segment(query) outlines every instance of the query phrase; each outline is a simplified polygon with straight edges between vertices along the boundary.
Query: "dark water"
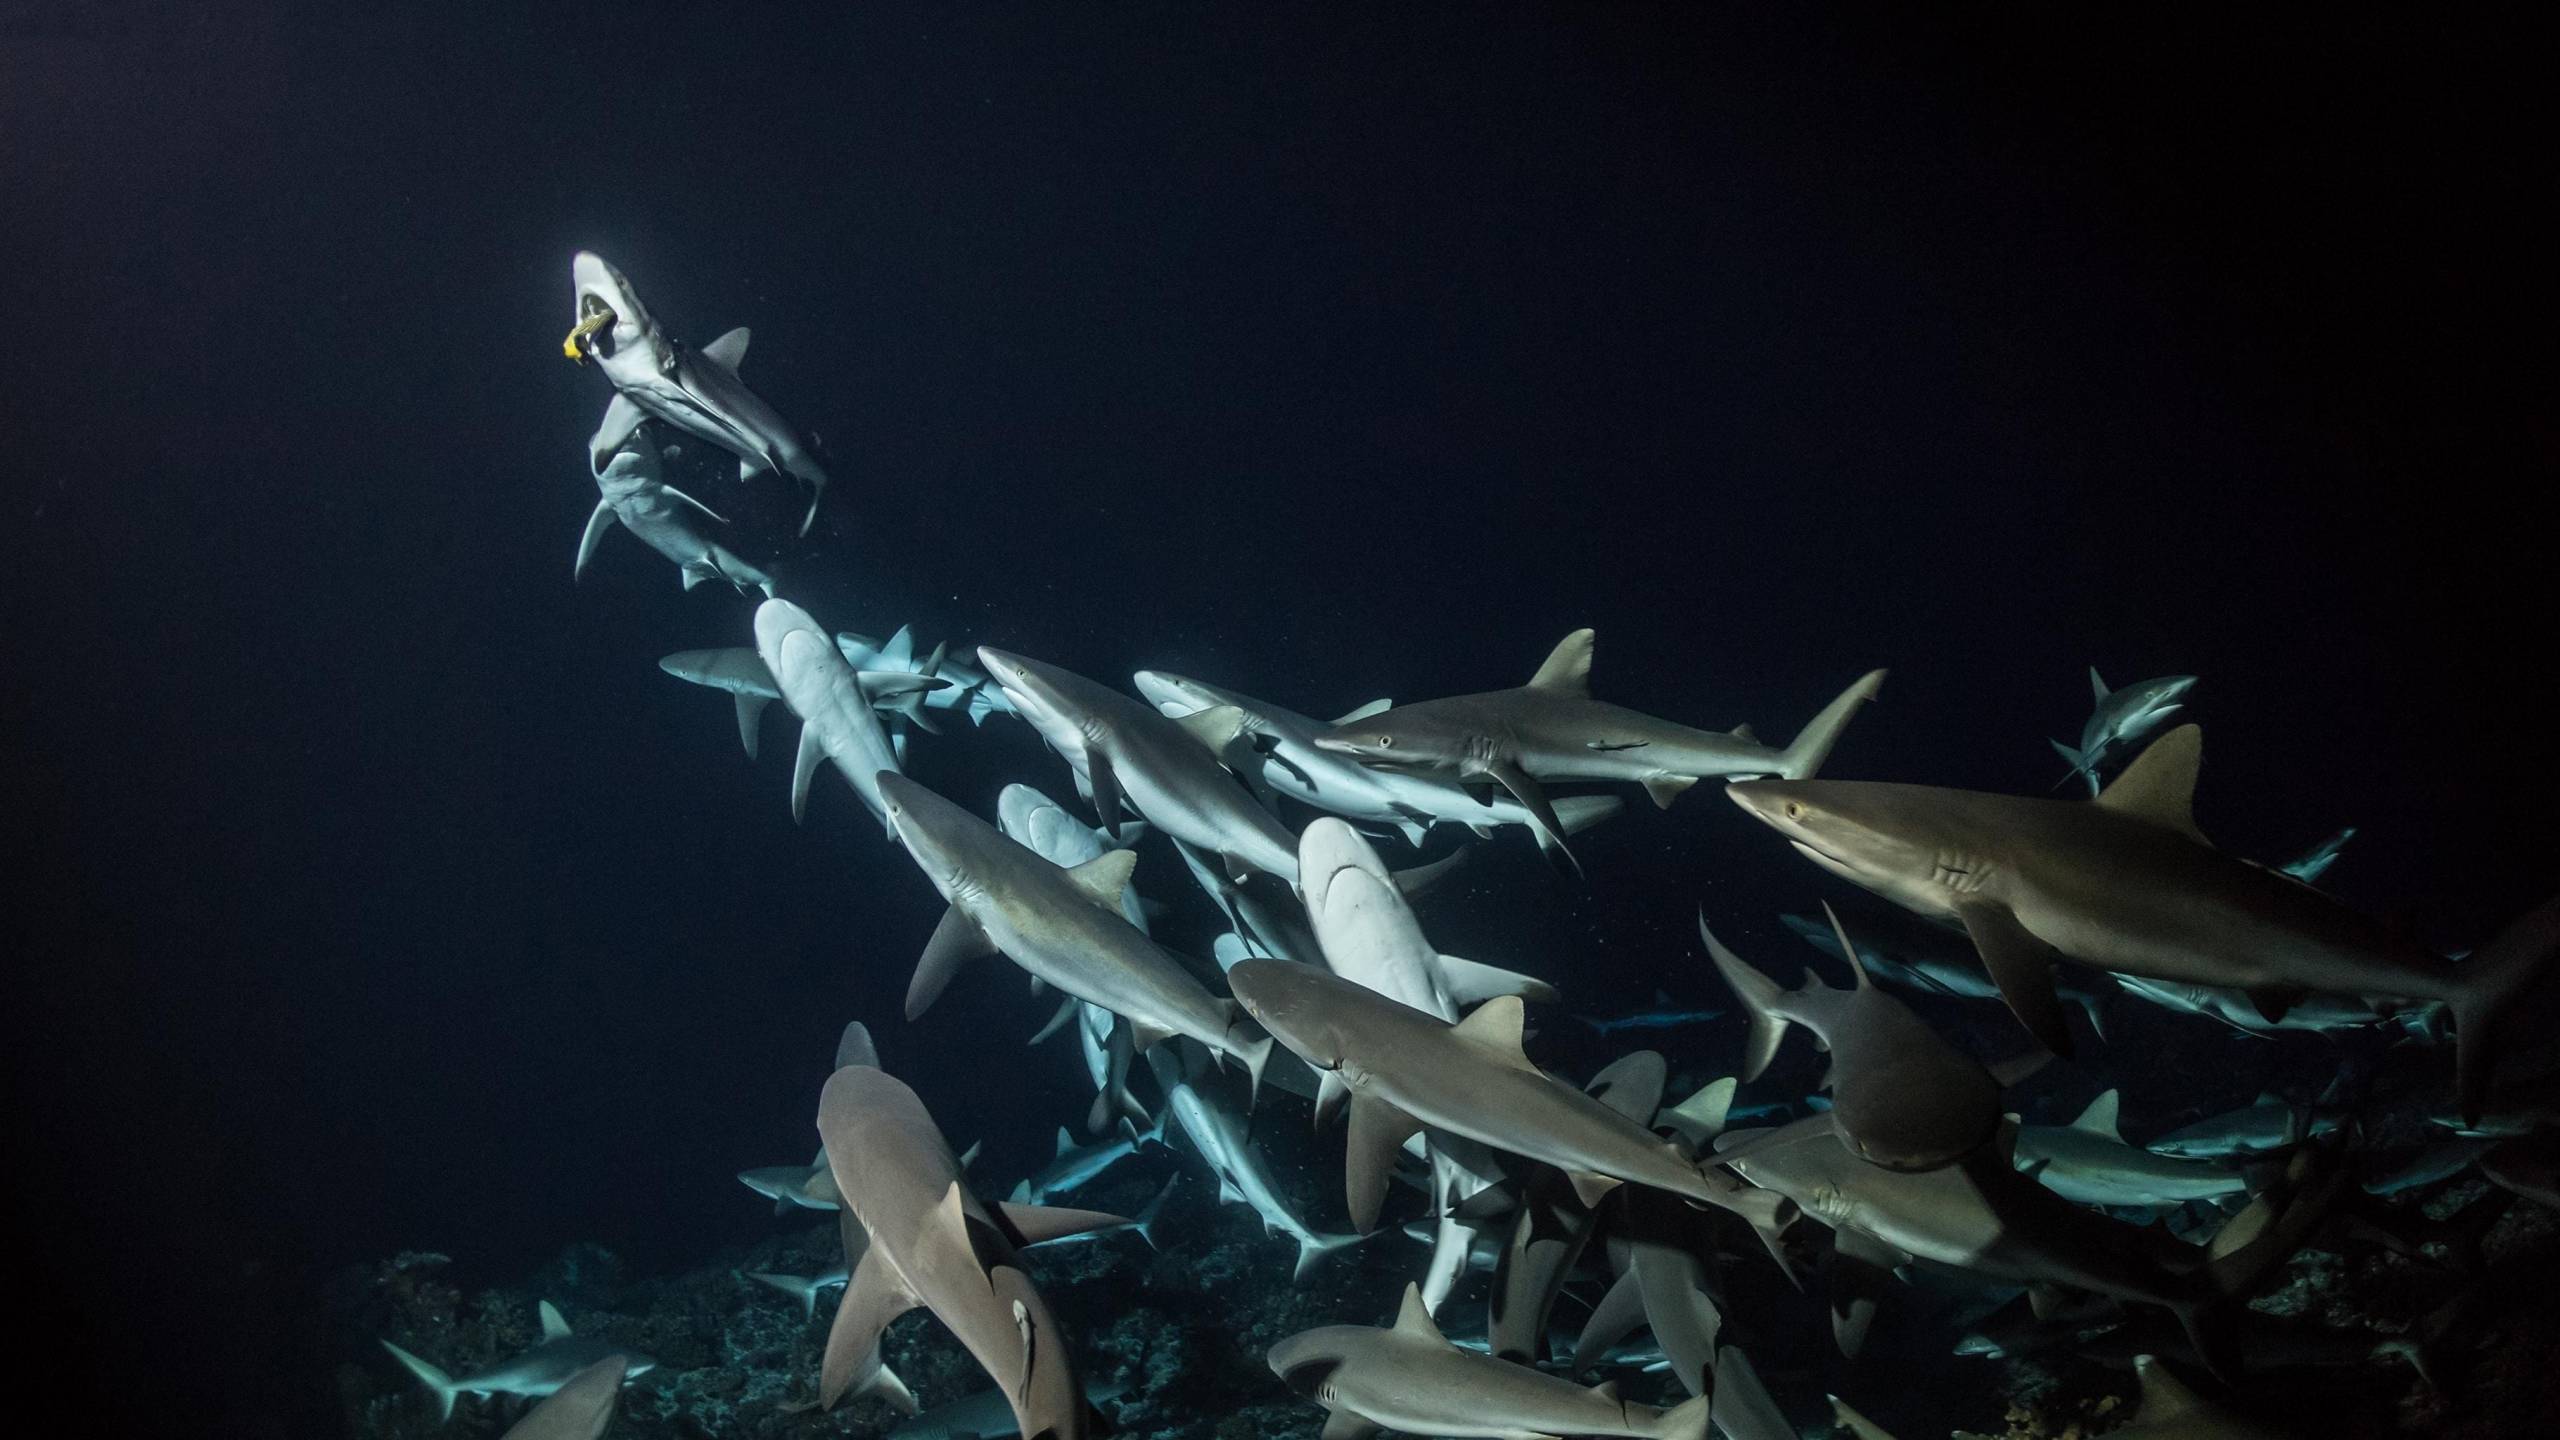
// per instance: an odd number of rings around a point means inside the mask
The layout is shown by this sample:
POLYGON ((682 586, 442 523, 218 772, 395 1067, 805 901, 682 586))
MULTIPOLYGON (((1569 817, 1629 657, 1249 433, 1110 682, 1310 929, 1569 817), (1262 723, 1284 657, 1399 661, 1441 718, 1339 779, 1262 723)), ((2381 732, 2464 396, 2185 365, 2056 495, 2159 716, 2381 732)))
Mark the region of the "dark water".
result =
MULTIPOLYGON (((679 336, 754 326, 747 380, 829 444, 837 485, 806 543, 785 489, 723 490, 794 596, 836 627, 997 644, 1110 680, 1153 665, 1314 711, 1520 683, 1565 630, 1597 627, 1601 695, 1681 720, 1786 732, 1860 669, 1894 667, 1833 772, 2036 793, 2086 712, 2083 673, 2201 675, 2205 828, 2233 852, 2272 856, 2357 824, 2332 888, 2441 947, 2471 945, 2550 886, 2547 668, 2552 284, 2545 233, 2522 218, 2553 136, 2532 49, 2481 21, 2084 18, 2001 9, 1933 20, 1625 8, 756 10, 620 5, 516 15, 13 5, 0 10, 0 315, 8 316, 13 928, 9 1113, 24 1370, 141 1432, 331 1433, 331 1367, 368 1358, 315 1316, 328 1275, 406 1248, 446 1251, 475 1284, 512 1284, 573 1240, 663 1274, 767 1232, 730 1172, 805 1155, 815 1078, 845 1019, 872 1019, 890 1065, 1013 1174, 1083 1098, 1071 1058, 1017 1046, 1046 1009, 989 975, 914 1026, 893 1017, 939 902, 833 778, 800 828, 786 814, 787 720, 744 762, 721 699, 656 673, 663 652, 746 642, 750 602, 677 585, 628 535, 570 584, 602 381, 557 357, 573 251, 611 256, 679 336)), ((1507 835, 1429 925, 1445 948, 1558 978, 1578 1011, 1727 1003, 1688 937, 1701 903, 1773 969, 1819 877, 1705 794, 1593 833, 1586 890, 1560 884, 1507 835)), ((2314 1042, 2166 1069, 2129 1054, 2045 1081, 2063 1114, 2109 1082, 2163 1111, 2335 1066, 2314 1042)), ((1008 778, 1066 792, 1066 770, 1018 725, 918 740, 915 775, 983 811, 1008 778)), ((1731 1033, 1658 1037, 1692 1074, 1731 1068, 1731 1033)), ((1554 1025, 1538 1058, 1579 1076, 1616 1051, 1554 1025)), ((1150 853, 1141 888, 1183 899, 1178 863, 1150 853)))

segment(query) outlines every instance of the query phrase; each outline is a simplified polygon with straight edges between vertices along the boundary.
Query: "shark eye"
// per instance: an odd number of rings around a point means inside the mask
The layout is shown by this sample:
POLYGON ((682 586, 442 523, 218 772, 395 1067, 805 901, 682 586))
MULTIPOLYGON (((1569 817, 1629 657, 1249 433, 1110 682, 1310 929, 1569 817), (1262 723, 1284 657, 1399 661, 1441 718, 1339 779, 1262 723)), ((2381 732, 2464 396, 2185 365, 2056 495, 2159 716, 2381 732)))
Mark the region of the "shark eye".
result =
POLYGON ((1804 807, 1801 802, 1791 801, 1785 805, 1785 816, 1790 820, 1800 820, 1804 812, 1804 807))
POLYGON ((1391 734, 1378 737, 1376 743, 1379 749, 1391 749, 1394 743, 1394 738, 1391 734))

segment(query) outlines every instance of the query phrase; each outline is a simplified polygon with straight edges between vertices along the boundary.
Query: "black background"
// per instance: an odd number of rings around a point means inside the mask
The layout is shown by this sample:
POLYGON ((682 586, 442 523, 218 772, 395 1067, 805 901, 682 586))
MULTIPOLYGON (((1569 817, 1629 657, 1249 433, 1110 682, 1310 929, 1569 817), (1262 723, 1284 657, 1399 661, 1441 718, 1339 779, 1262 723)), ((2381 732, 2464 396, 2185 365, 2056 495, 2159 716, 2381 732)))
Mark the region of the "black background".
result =
MULTIPOLYGON (((419 1246, 501 1279, 579 1238, 670 1268, 756 1226, 728 1172, 806 1153, 806 1097, 845 1017, 887 1018, 937 909, 928 888, 832 780, 799 831, 785 814, 786 720, 748 767, 718 698, 656 674, 661 652, 745 641, 748 604, 677 585, 625 535, 570 585, 601 379, 558 358, 574 249, 611 256, 679 336, 754 326, 747 379, 830 445, 837 482, 818 534, 779 563, 825 621, 998 643, 1110 679, 1155 664, 1315 710, 1518 682, 1567 628, 1599 627, 1601 694, 1678 718, 1784 734, 1863 667, 1897 672, 1834 771, 2034 790, 2086 712, 2084 671, 2202 674, 2206 827, 2251 854, 2363 825, 2336 884, 2447 945, 2467 943, 2549 886, 2553 335, 2548 48, 2494 22, 2327 6, 2301 19, 1998 5, 1899 16, 1775 7, 771 7, 318 10, 0 5, 0 395, 6 395, 10 891, 8 1167, 19 1203, 16 1368, 149 1428, 328 1423, 301 1300, 334 1266, 419 1246)), ((1594 1011, 1667 989, 1709 1003, 1686 933, 1701 898, 1746 931, 1813 894, 1812 877, 1710 795, 1594 835, 1585 896, 1498 846, 1444 924, 1484 958, 1579 978, 1594 1011)), ((1026 1154, 1062 1108, 1004 1109, 1003 1066, 1067 1084, 1063 1054, 1014 1059, 1037 1006, 985 979, 916 1027, 880 1026, 891 1065, 1026 1154)), ((918 774, 984 810, 1003 778, 1065 779, 1023 732, 996 727, 921 747, 918 774)), ((787 517, 793 496, 728 488, 748 519, 787 517)))

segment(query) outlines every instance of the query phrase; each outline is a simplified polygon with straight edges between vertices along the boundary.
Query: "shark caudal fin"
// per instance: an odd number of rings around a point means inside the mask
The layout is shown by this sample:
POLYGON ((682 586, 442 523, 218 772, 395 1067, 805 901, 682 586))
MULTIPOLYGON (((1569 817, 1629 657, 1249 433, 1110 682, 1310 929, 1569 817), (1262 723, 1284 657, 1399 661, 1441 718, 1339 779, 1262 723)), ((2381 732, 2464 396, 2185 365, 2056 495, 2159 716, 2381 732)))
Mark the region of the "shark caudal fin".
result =
POLYGON ((2454 992, 2450 998, 2456 1053, 2457 1107, 2466 1124, 2478 1122, 2490 1082, 2495 1030, 2508 1006, 2541 977, 2560 950, 2560 895, 2512 921, 2474 955, 2454 968, 2454 992))
POLYGON ((1723 946, 1708 928, 1703 911, 1699 918, 1699 931, 1714 965, 1741 1002, 1749 1023, 1741 1078, 1745 1083, 1757 1079, 1774 1059, 1789 1023, 1777 1010, 1785 993, 1778 985, 1723 946))
POLYGON ((384 1339, 380 1342, 389 1353, 406 1367, 434 1396, 438 1409, 438 1422, 450 1421, 459 1389, 448 1374, 436 1366, 384 1339))
POLYGON ((1887 672, 1880 669, 1868 672, 1839 695, 1816 716, 1781 753, 1780 773, 1789 780, 1814 779, 1859 706, 1877 696, 1887 672))
POLYGON ((1665 1412, 1662 1416, 1657 1434, 1660 1440, 1705 1440, 1709 1432, 1709 1395, 1698 1395, 1665 1412))
MULTIPOLYGON (((1293 1282, 1302 1280, 1317 1263, 1363 1242, 1373 1236, 1354 1234, 1326 1234, 1309 1233, 1296 1237, 1299 1252, 1293 1270, 1293 1282)), ((1389 1232, 1376 1230, 1372 1235, 1389 1232)))

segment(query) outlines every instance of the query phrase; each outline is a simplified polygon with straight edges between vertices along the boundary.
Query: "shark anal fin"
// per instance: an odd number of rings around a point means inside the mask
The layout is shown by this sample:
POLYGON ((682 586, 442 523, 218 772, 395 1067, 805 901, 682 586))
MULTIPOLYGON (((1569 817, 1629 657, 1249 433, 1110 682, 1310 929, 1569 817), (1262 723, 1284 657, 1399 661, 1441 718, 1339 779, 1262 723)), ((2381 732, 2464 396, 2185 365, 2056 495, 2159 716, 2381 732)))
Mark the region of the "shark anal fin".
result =
POLYGON ((994 945, 981 926, 965 912, 955 907, 948 910, 934 931, 912 977, 905 1008, 906 1019, 913 1020, 931 1006, 953 978, 967 963, 997 953, 994 945))
POLYGON ((1387 1100, 1356 1094, 1351 1098, 1346 1153, 1346 1197, 1354 1230, 1365 1235, 1374 1229, 1402 1144, 1422 1128, 1418 1120, 1387 1100))
POLYGON ((2024 928, 2004 906, 1977 899, 1960 905, 1957 913, 2007 1005, 2037 1041, 2059 1057, 2069 1058, 2074 1047, 2055 986, 2049 949, 2024 928))

